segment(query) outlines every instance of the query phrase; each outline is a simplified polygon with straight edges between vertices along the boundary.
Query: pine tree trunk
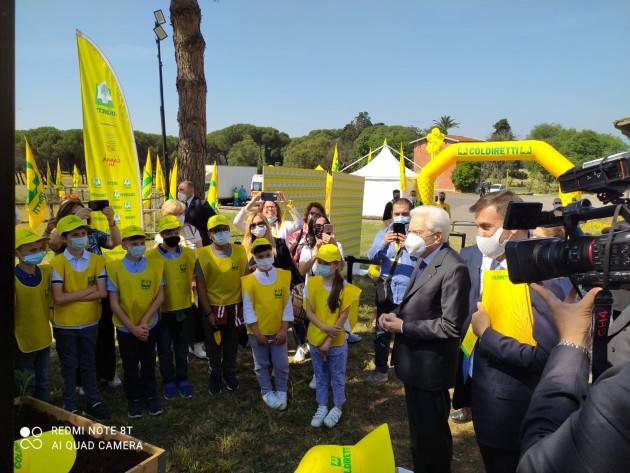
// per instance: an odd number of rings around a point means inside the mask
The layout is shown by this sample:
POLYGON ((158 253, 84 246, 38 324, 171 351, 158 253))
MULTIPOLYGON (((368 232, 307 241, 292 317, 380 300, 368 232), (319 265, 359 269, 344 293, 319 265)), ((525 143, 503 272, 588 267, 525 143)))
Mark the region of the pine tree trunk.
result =
POLYGON ((178 163, 178 182, 182 180, 189 180, 193 182, 196 195, 203 199, 205 188, 206 132, 206 96, 207 90, 204 69, 204 58, 205 42, 200 30, 201 12, 197 0, 171 0, 170 10, 177 67, 177 79, 176 83, 179 97, 178 121, 179 125, 179 143, 177 151, 178 163))

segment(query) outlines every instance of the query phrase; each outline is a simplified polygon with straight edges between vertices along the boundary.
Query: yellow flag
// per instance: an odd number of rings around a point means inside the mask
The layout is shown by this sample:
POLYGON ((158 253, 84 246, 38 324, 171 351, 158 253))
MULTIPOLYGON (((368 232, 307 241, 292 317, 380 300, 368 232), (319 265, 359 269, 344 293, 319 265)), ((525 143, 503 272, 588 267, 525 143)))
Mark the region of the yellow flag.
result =
POLYGON ((218 170, 216 160, 213 165, 211 177, 209 185, 208 197, 207 199, 208 203, 213 209, 217 209, 219 205, 218 184, 218 170))
POLYGON ((404 160, 404 152, 402 142, 400 144, 399 165, 400 169, 399 168, 400 176, 400 191, 403 192, 406 190, 406 174, 404 160))
POLYGON ((170 172, 169 181, 169 194, 168 199, 177 199, 177 192, 178 184, 177 180, 178 174, 178 161, 176 157, 175 159, 172 168, 170 172))
POLYGON ((53 183, 51 170, 49 161, 47 161, 46 166, 47 166, 46 171, 46 185, 50 193, 52 191, 53 187, 53 183))
POLYGON ((150 208, 151 204, 150 199, 152 191, 153 179, 152 167, 150 149, 147 149, 147 155, 146 162, 143 170, 142 191, 143 204, 145 208, 150 208))
POLYGON ((339 170, 339 164, 338 147, 336 143, 335 146, 332 163, 331 168, 331 173, 334 172, 338 172, 339 170))
POLYGON ((163 172, 159 155, 157 155, 156 160, 155 184, 155 191, 164 195, 165 195, 166 188, 164 175, 163 172))
POLYGON ((32 151, 25 136, 25 156, 26 178, 27 191, 26 200, 26 207, 28 212, 29 226, 36 230, 41 223, 48 217, 48 209, 46 205, 46 198, 44 190, 44 186, 32 151))
POLYGON ((76 164, 73 167, 72 183, 72 187, 76 190, 81 186, 82 182, 81 176, 77 167, 76 164))
POLYGON ((60 199, 64 197, 65 196, 65 192, 62 180, 62 175, 59 158, 57 161, 57 167, 55 179, 55 185, 58 195, 60 199))
POLYGON ((367 159, 367 163, 371 162, 372 158, 373 159, 372 153, 372 149, 370 146, 369 153, 367 159))
POLYGON ((331 208, 331 204, 332 184, 333 178, 332 173, 327 173, 326 178, 326 182, 325 205, 325 209, 327 214, 330 215, 331 208))
MULTIPOLYGON (((143 226, 143 217, 141 195, 141 181, 137 151, 125 99, 116 75, 107 59, 93 42, 82 33, 77 30, 77 41, 82 101, 84 150, 90 200, 108 199, 116 214, 115 220, 123 227, 134 225, 143 226)), ((99 212, 93 212, 91 224, 105 230, 108 226, 106 217, 99 212)))

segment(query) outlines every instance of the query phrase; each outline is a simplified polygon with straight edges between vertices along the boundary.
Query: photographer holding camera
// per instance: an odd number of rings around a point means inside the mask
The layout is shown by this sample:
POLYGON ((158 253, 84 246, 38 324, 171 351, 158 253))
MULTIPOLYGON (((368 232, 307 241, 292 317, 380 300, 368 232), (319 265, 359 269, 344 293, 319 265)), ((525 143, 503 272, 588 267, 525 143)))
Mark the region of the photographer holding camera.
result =
MULTIPOLYGON (((552 351, 540 381, 535 391, 523 423, 521 449, 523 453, 517 471, 521 473, 558 471, 576 473, 619 473, 628 471, 630 464, 630 361, 625 361, 606 370, 589 389, 588 384, 590 357, 592 313, 595 296, 599 289, 593 289, 577 304, 563 302, 545 288, 533 283, 531 287, 549 307, 559 333, 560 342, 552 351)), ((627 317, 630 312, 630 306, 626 308, 619 317, 627 317)))

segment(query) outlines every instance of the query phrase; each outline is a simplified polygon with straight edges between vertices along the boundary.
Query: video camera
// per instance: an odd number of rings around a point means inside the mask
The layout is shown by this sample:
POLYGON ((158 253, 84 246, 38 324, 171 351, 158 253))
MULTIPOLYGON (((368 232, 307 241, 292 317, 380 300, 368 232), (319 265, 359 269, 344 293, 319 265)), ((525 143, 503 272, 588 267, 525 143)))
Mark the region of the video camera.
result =
POLYGON ((504 229, 533 229, 537 227, 547 227, 564 226, 566 239, 550 238, 507 242, 506 255, 510 280, 515 283, 535 282, 563 276, 569 276, 574 284, 587 287, 604 286, 613 289, 630 282, 630 199, 624 196, 625 191, 630 188, 630 152, 623 152, 585 163, 566 172, 559 177, 560 187, 564 193, 579 191, 596 193, 598 198, 605 206, 596 208, 586 199, 572 202, 564 208, 552 211, 542 211, 542 204, 510 202, 505 215, 504 229), (607 234, 599 236, 588 236, 583 234, 579 227, 579 223, 594 219, 620 216, 626 221, 620 225, 612 225, 607 234))

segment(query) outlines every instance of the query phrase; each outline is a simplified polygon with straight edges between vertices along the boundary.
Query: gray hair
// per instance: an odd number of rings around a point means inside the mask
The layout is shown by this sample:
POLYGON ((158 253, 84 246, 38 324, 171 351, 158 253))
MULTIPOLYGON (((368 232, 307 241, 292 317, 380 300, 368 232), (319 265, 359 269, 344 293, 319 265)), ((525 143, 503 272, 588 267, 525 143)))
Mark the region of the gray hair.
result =
POLYGON ((449 215, 446 211, 438 207, 430 205, 423 206, 417 207, 411 210, 410 215, 411 219, 422 218, 428 230, 432 232, 440 232, 442 235, 442 243, 447 242, 449 237, 451 224, 449 215))

